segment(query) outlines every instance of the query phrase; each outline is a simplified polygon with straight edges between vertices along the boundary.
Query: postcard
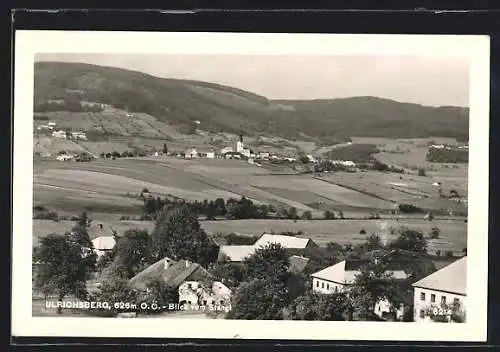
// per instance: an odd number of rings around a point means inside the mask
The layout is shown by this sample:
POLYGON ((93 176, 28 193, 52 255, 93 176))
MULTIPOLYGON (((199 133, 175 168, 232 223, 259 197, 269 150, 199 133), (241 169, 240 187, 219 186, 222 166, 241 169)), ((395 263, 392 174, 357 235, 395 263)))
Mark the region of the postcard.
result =
POLYGON ((60 31, 17 31, 15 35, 12 336, 43 336, 321 340, 448 341, 486 341, 487 326, 489 102, 489 40, 488 36, 211 33, 60 31))

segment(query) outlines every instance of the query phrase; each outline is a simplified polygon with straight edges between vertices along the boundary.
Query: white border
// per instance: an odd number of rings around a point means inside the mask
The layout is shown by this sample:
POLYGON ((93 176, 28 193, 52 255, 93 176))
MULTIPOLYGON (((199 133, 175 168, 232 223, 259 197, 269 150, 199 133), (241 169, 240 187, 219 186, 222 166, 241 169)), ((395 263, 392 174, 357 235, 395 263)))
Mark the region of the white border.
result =
POLYGON ((16 31, 15 36, 15 74, 13 220, 12 335, 17 336, 137 337, 191 338, 238 338, 261 339, 443 341, 486 341, 487 325, 487 277, 489 130, 489 36, 373 35, 275 34, 103 32, 49 31, 16 31), (467 276, 468 280, 467 324, 438 324, 349 322, 286 321, 252 321, 164 319, 55 318, 31 316, 31 280, 32 222, 31 218, 33 178, 32 131, 34 53, 50 53, 188 53, 231 54, 370 55, 460 56, 470 60, 470 132, 468 254, 467 276))

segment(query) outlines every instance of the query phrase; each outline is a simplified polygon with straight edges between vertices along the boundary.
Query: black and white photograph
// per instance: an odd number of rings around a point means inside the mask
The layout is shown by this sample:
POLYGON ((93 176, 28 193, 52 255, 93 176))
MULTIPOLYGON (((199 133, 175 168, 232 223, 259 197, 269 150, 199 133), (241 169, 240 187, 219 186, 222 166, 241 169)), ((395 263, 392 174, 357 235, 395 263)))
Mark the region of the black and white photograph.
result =
POLYGON ((488 202, 488 138, 489 46, 488 37, 458 36, 69 32, 20 31, 16 37, 14 158, 13 309, 13 326, 22 335, 250 338, 479 341, 486 337, 488 202))

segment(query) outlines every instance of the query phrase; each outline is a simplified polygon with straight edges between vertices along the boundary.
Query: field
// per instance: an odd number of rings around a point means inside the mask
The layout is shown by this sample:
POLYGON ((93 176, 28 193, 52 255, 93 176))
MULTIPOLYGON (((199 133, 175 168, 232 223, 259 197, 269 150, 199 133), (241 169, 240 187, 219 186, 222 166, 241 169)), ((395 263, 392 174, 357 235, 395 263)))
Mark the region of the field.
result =
MULTIPOLYGON (((201 221, 202 228, 210 235, 236 233, 244 235, 259 235, 265 232, 303 231, 305 237, 311 238, 318 244, 323 246, 332 241, 341 244, 350 243, 354 244, 364 242, 368 234, 375 233, 390 241, 396 238, 396 234, 391 234, 391 229, 396 229, 400 227, 406 227, 421 231, 427 236, 433 227, 438 227, 441 231, 439 239, 429 240, 429 251, 433 252, 438 249, 442 251, 453 250, 458 252, 467 246, 467 227, 462 219, 434 220, 430 222, 419 219, 382 219, 380 220, 300 220, 296 222, 289 220, 261 220, 201 221), (366 235, 360 234, 361 229, 366 231, 366 235)), ((71 229, 74 224, 70 221, 33 220, 33 236, 35 246, 38 239, 51 233, 63 233, 71 229)), ((117 231, 121 233, 131 228, 145 229, 152 232, 155 223, 147 221, 122 221, 116 220, 101 221, 99 216, 94 216, 94 222, 101 223, 106 227, 110 225, 117 231)), ((94 239, 97 235, 91 232, 90 236, 94 239)))
MULTIPOLYGON (((458 166, 435 163, 427 167, 426 176, 419 176, 416 170, 408 169, 405 174, 385 173, 370 171, 353 173, 333 172, 319 175, 305 174, 294 174, 291 169, 280 166, 260 167, 236 160, 205 159, 189 160, 165 157, 148 157, 111 160, 101 159, 87 163, 44 161, 34 161, 34 205, 42 205, 63 215, 74 215, 86 209, 94 220, 113 226, 117 231, 122 232, 132 227, 152 229, 153 224, 148 222, 118 221, 122 215, 140 216, 142 203, 138 196, 145 187, 154 197, 172 195, 190 200, 197 200, 246 196, 256 202, 297 208, 300 214, 305 210, 311 211, 314 219, 322 218, 324 210, 342 211, 347 218, 352 217, 358 220, 321 221, 317 220, 296 222, 272 220, 202 221, 202 225, 209 233, 230 232, 257 234, 272 230, 276 232, 302 230, 321 244, 331 241, 342 243, 364 241, 364 236, 358 233, 363 228, 368 232, 380 232, 380 225, 389 223, 393 226, 407 226, 428 233, 434 225, 442 230, 441 238, 430 243, 431 248, 437 248, 462 250, 466 243, 466 223, 456 215, 467 211, 466 204, 448 198, 452 191, 463 197, 467 197, 467 165, 458 166), (413 204, 421 208, 441 211, 433 222, 424 221, 423 214, 399 214, 399 220, 389 212, 402 203, 413 204), (381 214, 381 220, 361 220, 375 213, 381 214), (447 216, 450 211, 453 217, 447 216)), ((424 149, 429 142, 450 143, 441 139, 395 140, 379 138, 353 138, 353 143, 375 144, 383 152, 375 156, 387 163, 390 156, 394 164, 405 167, 413 164, 419 166, 426 165, 424 149)), ((38 238, 52 232, 65 232, 73 226, 69 221, 56 222, 43 220, 34 220, 34 245, 38 238)), ((117 145, 103 143, 101 147, 119 149, 117 145)), ((59 147, 67 146, 72 142, 63 141, 59 147)), ((144 139, 139 142, 147 146, 148 140, 144 139)))

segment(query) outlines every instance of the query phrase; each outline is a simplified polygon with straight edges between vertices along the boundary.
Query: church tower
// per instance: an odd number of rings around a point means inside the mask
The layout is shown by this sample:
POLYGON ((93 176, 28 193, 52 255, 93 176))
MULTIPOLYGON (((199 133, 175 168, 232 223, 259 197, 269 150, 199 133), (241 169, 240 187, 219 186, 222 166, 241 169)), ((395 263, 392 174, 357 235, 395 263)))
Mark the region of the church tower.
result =
POLYGON ((244 148, 243 141, 243 134, 240 134, 239 137, 239 141, 237 143, 236 152, 241 153, 242 153, 244 148))

